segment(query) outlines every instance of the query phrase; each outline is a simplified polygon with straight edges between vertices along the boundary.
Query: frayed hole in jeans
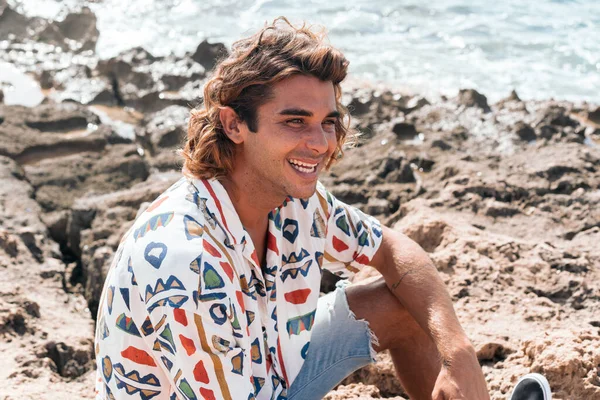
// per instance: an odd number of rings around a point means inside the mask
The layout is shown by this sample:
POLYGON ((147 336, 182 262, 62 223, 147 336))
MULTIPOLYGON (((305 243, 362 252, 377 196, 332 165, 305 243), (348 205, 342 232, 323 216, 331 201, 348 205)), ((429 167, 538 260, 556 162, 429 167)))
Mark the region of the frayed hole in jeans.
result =
MULTIPOLYGON (((374 332, 370 329, 369 322, 363 319, 357 319, 356 316, 348 306, 349 318, 358 322, 365 323, 370 342, 370 356, 372 361, 375 362, 376 358, 377 350, 376 352, 375 347, 379 347, 380 344, 378 339, 374 332)), ((347 303, 347 298, 346 301, 347 303)))

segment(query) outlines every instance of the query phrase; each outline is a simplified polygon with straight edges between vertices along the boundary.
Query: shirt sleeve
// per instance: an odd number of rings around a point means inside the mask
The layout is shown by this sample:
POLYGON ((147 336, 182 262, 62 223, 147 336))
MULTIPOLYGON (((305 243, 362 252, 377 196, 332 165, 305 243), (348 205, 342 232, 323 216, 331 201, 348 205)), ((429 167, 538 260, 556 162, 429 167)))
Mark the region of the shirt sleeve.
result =
POLYGON ((320 210, 324 215, 326 223, 326 241, 323 268, 330 270, 334 274, 344 278, 350 278, 364 266, 369 264, 381 244, 382 238, 382 232, 380 223, 376 218, 367 215, 356 208, 337 199, 319 183, 317 189, 320 210))

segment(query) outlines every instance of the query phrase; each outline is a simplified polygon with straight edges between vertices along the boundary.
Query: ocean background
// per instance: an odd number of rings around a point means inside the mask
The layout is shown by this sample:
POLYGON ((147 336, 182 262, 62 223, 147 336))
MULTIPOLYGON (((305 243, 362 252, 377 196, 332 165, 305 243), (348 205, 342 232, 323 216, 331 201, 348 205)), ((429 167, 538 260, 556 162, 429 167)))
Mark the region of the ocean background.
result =
POLYGON ((223 42, 228 46, 238 38, 253 33, 267 21, 283 14, 296 24, 303 21, 326 26, 332 44, 342 50, 351 63, 350 72, 354 78, 431 96, 455 96, 459 88, 473 88, 483 93, 493 102, 506 97, 514 88, 522 99, 546 99, 551 98, 600 104, 600 0, 540 0, 527 2, 519 0, 430 0, 426 2, 411 0, 330 0, 325 2, 312 0, 90 0, 8 0, 9 4, 25 14, 61 19, 70 11, 87 4, 97 15, 100 34, 97 51, 102 58, 109 58, 130 47, 141 46, 156 55, 179 54, 194 50, 203 39, 223 42))

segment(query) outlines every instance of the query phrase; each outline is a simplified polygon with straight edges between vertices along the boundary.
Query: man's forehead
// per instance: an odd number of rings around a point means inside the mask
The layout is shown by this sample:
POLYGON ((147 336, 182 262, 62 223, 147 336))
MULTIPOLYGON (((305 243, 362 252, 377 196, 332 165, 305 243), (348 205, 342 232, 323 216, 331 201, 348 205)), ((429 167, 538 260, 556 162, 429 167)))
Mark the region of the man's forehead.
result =
POLYGON ((304 114, 314 115, 336 111, 336 102, 335 93, 332 82, 320 82, 308 81, 304 82, 297 81, 293 82, 281 82, 282 84, 274 85, 271 99, 269 102, 273 108, 273 111, 278 114, 293 114, 289 111, 298 111, 302 110, 304 114))

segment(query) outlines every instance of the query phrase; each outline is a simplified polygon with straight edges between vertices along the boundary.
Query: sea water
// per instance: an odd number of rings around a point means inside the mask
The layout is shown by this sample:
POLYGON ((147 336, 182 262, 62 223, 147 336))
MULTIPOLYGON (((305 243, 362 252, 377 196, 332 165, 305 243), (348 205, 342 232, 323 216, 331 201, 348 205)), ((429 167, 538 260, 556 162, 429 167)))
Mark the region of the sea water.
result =
POLYGON ((600 0, 538 0, 534 1, 510 0, 404 0, 234 0, 8 0, 10 4, 30 15, 61 18, 70 10, 87 5, 97 14, 100 34, 97 50, 101 57, 111 57, 130 47, 141 46, 156 55, 181 54, 194 49, 204 39, 229 45, 242 36, 253 33, 267 21, 283 14, 296 24, 303 21, 326 26, 332 44, 342 50, 350 61, 350 74, 358 78, 404 88, 426 95, 455 95, 459 88, 473 88, 485 94, 492 101, 505 97, 514 88, 522 99, 546 99, 551 98, 600 103, 600 0))

